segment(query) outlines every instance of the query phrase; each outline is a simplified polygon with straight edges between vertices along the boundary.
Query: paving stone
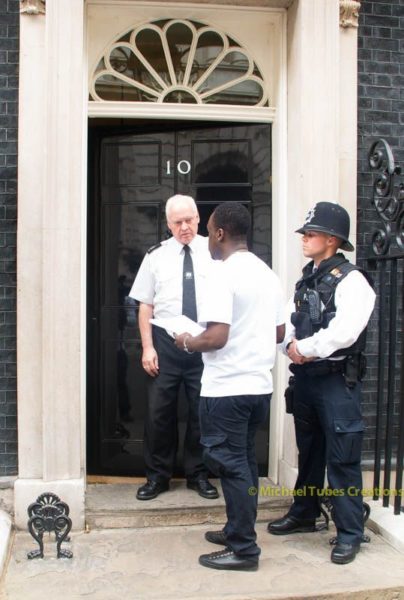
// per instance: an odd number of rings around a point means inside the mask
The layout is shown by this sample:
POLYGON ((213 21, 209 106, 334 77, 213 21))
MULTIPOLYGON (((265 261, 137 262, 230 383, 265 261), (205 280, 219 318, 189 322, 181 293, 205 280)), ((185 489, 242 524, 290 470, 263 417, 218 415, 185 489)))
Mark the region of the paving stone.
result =
POLYGON ((73 533, 70 544, 63 544, 75 553, 72 559, 56 559, 55 543, 47 538, 44 559, 28 560, 25 554, 36 546, 29 533, 17 531, 8 568, 0 593, 0 600, 41 600, 48 598, 107 600, 200 600, 251 600, 302 599, 329 600, 333 598, 363 600, 398 600, 404 597, 404 566, 403 555, 393 548, 380 537, 370 532, 371 544, 364 544, 355 561, 348 565, 335 565, 330 562, 330 547, 327 541, 334 531, 327 531, 289 536, 272 536, 267 533, 265 522, 257 525, 258 540, 262 550, 259 571, 246 573, 210 570, 198 565, 198 555, 219 549, 204 539, 204 533, 209 529, 207 525, 133 529, 95 530, 88 533, 73 533))

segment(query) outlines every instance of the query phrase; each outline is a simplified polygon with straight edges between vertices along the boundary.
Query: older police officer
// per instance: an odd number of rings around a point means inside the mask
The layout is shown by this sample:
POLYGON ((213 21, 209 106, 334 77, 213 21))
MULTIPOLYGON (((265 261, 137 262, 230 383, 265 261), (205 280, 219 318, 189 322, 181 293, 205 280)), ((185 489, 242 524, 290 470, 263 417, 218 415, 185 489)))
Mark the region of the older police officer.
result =
POLYGON ((175 195, 167 200, 166 207, 167 224, 173 237, 150 248, 145 256, 129 295, 139 301, 139 325, 143 349, 142 365, 149 376, 147 413, 145 423, 144 455, 147 481, 137 492, 137 500, 149 500, 168 490, 175 462, 177 435, 177 404, 179 387, 183 382, 188 404, 188 416, 184 447, 184 468, 188 487, 207 499, 218 498, 217 489, 207 480, 207 470, 203 463, 199 424, 199 398, 203 365, 200 352, 188 356, 176 348, 171 338, 164 329, 150 325, 150 317, 163 318, 184 314, 196 321, 199 308, 199 299, 211 262, 207 239, 197 235, 199 216, 195 202, 191 196, 175 195))
POLYGON ((353 251, 349 238, 350 217, 343 207, 329 202, 319 202, 309 211, 305 223, 297 232, 302 234, 303 254, 312 260, 304 267, 302 278, 297 282, 294 297, 289 304, 290 317, 283 347, 294 364, 289 367, 294 374, 293 411, 299 455, 294 501, 287 515, 269 524, 267 529, 271 534, 280 535, 315 531, 315 519, 320 515, 319 502, 324 486, 326 466, 329 487, 336 492, 331 497, 334 509, 337 532, 337 542, 331 553, 331 561, 338 564, 351 563, 359 550, 363 535, 363 510, 361 464, 361 446, 364 426, 360 406, 361 379, 364 373, 364 360, 362 354, 365 343, 365 330, 374 306, 375 294, 363 273, 348 261, 339 250, 353 251))

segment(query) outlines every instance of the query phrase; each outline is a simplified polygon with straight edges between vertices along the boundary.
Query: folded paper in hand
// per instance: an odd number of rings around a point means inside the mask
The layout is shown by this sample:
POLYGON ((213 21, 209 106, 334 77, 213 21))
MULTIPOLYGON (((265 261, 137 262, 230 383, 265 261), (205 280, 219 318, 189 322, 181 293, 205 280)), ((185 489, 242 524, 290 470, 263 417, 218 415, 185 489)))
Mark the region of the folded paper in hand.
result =
POLYGON ((172 336, 187 332, 193 336, 197 336, 206 329, 200 325, 186 316, 184 315, 179 315, 175 317, 164 318, 150 319, 150 323, 154 325, 165 329, 168 334, 172 336))

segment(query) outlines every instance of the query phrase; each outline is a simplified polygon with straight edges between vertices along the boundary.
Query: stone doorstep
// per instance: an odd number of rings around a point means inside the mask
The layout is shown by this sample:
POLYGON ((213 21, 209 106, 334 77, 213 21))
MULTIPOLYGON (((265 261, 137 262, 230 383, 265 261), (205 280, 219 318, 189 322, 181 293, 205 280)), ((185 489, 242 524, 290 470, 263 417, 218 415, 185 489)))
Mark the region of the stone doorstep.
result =
MULTIPOLYGON (((86 527, 91 529, 135 528, 209 524, 221 524, 225 522, 225 503, 218 481, 211 481, 219 487, 220 497, 215 500, 207 500, 201 497, 194 491, 187 489, 185 481, 175 481, 170 483, 170 491, 162 494, 152 501, 137 501, 136 496, 136 491, 141 484, 91 484, 87 486, 86 495, 86 527)), ((258 521, 267 521, 281 516, 287 511, 291 501, 291 496, 280 496, 281 490, 266 479, 262 479, 259 484, 269 491, 268 495, 260 494, 258 500, 258 521), (276 490, 280 490, 278 496, 276 490)))
POLYGON ((86 516, 89 536, 76 531, 71 534, 71 546, 74 550, 75 561, 59 561, 54 557, 55 545, 53 538, 46 541, 46 558, 42 561, 27 561, 26 552, 34 542, 27 532, 16 532, 4 586, 0 586, 0 600, 18 599, 38 600, 54 586, 68 588, 67 600, 82 598, 82 587, 96 600, 111 600, 132 596, 134 588, 139 591, 137 598, 144 600, 160 600, 163 596, 153 591, 150 580, 161 581, 156 573, 164 573, 164 598, 179 600, 178 582, 181 581, 181 596, 190 600, 307 600, 404 600, 404 569, 401 555, 378 535, 371 532, 372 544, 366 544, 353 565, 337 566, 330 563, 328 539, 334 532, 334 528, 317 533, 283 537, 266 535, 266 522, 284 514, 292 499, 266 479, 259 482, 269 493, 259 495, 257 532, 262 540, 261 568, 254 575, 201 570, 195 557, 200 553, 211 549, 202 536, 210 524, 222 524, 225 520, 224 496, 212 501, 201 498, 181 481, 173 481, 168 492, 151 501, 143 502, 135 500, 136 492, 141 483, 89 484, 86 491, 86 516), (73 594, 73 586, 79 586, 81 593, 73 594), (131 528, 138 531, 134 536, 131 528))
POLYGON ((29 561, 25 553, 36 546, 27 532, 16 532, 12 553, 3 586, 0 584, 0 600, 41 600, 45 597, 58 597, 62 592, 65 600, 77 600, 88 596, 95 600, 121 600, 125 598, 140 600, 274 600, 404 600, 404 564, 401 555, 379 536, 371 533, 372 542, 364 546, 353 564, 343 566, 331 564, 328 539, 336 530, 290 536, 268 536, 265 523, 257 523, 257 532, 262 552, 258 573, 241 573, 207 570, 200 567, 197 560, 200 553, 218 550, 203 539, 207 525, 129 529, 92 530, 87 534, 74 532, 66 546, 74 552, 73 561, 59 560, 55 557, 55 544, 53 539, 45 539, 45 559, 29 561))

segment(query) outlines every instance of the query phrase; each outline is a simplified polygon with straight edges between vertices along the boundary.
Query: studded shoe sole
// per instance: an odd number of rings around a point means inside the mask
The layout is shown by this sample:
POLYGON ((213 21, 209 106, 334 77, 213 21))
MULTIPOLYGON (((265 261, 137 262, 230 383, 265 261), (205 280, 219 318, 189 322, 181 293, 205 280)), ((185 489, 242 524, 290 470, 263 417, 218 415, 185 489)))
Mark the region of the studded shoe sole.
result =
POLYGON ((227 550, 215 552, 209 554, 201 555, 199 558, 199 563, 203 566, 219 570, 255 571, 257 571, 259 564, 258 560, 249 559, 236 556, 233 551, 227 550))

